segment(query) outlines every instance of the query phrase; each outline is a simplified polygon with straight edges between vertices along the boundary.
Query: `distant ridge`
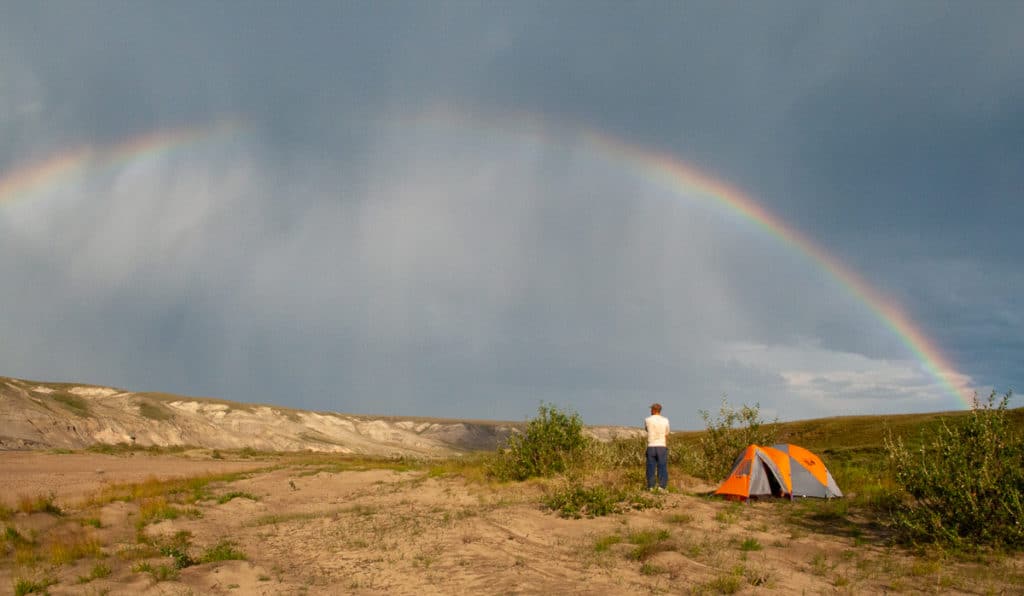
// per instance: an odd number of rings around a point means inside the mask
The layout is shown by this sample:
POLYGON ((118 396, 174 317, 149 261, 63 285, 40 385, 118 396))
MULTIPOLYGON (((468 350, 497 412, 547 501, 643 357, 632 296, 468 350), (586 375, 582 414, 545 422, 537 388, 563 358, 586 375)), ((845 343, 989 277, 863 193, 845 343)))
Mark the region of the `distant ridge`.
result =
MULTIPOLYGON (((51 449, 55 448, 80 449, 98 445, 126 445, 170 447, 187 446, 214 449, 253 449, 263 451, 309 451, 382 456, 413 456, 440 457, 480 450, 492 450, 524 423, 395 416, 371 416, 309 411, 266 405, 249 404, 211 398, 200 398, 152 392, 131 392, 116 388, 85 384, 45 382, 0 377, 0 450, 51 449)), ((587 431, 600 439, 637 434, 639 429, 595 426, 587 431)))

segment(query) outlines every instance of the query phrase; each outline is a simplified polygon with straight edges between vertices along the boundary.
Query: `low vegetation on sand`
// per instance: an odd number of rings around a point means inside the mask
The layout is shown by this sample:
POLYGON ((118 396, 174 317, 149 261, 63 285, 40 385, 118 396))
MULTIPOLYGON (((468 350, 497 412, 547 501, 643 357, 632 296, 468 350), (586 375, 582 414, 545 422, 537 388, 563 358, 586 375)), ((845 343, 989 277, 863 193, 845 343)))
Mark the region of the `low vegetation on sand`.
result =
MULTIPOLYGON (((547 404, 498 450, 441 460, 260 453, 256 471, 152 479, 133 483, 106 482, 102 489, 69 501, 45 493, 0 499, 0 580, 16 593, 267 593, 412 592, 425 585, 449 591, 545 592, 583 581, 599 592, 634 591, 711 594, 769 590, 821 593, 935 592, 988 593, 1014 592, 1024 585, 1024 460, 1023 411, 1008 408, 1011 395, 991 395, 968 412, 782 423, 762 420, 759 405, 733 407, 724 399, 718 414, 702 413, 706 430, 671 435, 669 492, 644 492, 644 440, 638 437, 602 442, 589 437, 578 414, 547 404), (745 444, 798 443, 821 455, 847 497, 833 500, 728 502, 709 495, 745 444)), ((252 461, 253 452, 207 452, 206 461, 252 461)), ((141 448, 135 457, 186 457, 175 452, 148 453, 141 448)), ((128 456, 119 451, 91 455, 106 458, 128 456)))
MULTIPOLYGON (((919 427, 915 438, 906 425, 888 428, 880 444, 861 447, 860 452, 847 452, 834 472, 838 482, 852 497, 852 506, 892 532, 893 538, 906 544, 934 544, 963 551, 984 548, 1024 550, 1024 434, 1019 423, 1021 413, 1008 409, 1011 392, 998 398, 994 391, 986 400, 976 399, 969 414, 939 419, 934 428, 919 427)), ((651 499, 638 495, 643 448, 640 438, 600 443, 583 435, 580 417, 543 404, 523 434, 513 436, 491 461, 489 471, 500 480, 521 480, 536 476, 560 476, 543 503, 567 517, 604 515, 653 505, 651 499)), ((772 445, 782 439, 807 443, 787 425, 761 419, 759 404, 733 408, 725 399, 717 416, 701 410, 706 429, 685 439, 674 436, 669 454, 675 472, 717 483, 728 474, 736 454, 748 444, 772 445)), ((843 436, 836 434, 831 445, 808 442, 827 456, 835 450, 844 451, 843 436)))

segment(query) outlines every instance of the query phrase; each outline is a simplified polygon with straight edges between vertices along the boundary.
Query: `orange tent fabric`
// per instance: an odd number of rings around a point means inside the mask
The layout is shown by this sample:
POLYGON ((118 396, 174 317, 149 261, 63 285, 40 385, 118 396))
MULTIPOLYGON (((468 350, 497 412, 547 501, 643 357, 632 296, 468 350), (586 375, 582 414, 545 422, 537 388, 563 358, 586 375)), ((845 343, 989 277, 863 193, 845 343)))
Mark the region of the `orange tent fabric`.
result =
POLYGON ((738 456, 729 475, 714 493, 727 498, 746 500, 752 497, 773 496, 834 498, 843 495, 820 458, 805 448, 790 444, 779 444, 772 447, 750 445, 738 456))
POLYGON ((784 454, 784 459, 788 459, 789 470, 789 492, 790 496, 803 497, 835 498, 844 496, 831 474, 819 456, 801 446, 790 444, 776 444, 771 449, 776 452, 784 454))
POLYGON ((735 460, 732 471, 714 494, 735 499, 746 500, 753 496, 781 496, 788 493, 787 485, 778 466, 765 448, 755 445, 749 445, 735 460))

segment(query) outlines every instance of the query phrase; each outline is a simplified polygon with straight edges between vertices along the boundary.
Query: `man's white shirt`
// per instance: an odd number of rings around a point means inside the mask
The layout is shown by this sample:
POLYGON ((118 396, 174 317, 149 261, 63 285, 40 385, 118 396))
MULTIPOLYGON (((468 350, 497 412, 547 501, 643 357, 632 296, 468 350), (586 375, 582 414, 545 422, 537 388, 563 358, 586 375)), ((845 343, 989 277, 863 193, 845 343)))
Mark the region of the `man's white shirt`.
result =
POLYGON ((653 414, 645 419, 644 427, 647 431, 649 447, 667 447, 667 436, 670 432, 668 419, 660 414, 653 414))

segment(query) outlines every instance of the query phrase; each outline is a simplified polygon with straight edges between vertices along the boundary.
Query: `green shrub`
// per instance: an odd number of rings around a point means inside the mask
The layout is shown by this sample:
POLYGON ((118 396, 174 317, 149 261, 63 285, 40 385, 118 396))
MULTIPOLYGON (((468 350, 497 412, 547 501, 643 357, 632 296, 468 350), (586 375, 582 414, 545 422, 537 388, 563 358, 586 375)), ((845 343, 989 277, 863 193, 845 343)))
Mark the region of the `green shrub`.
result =
POLYGON ((909 449, 899 437, 886 439, 886 448, 897 484, 910 498, 894 507, 891 512, 891 520, 900 537, 910 542, 936 542, 965 547, 985 545, 1017 549, 1024 547, 1024 435, 1012 425, 1006 411, 1011 392, 997 400, 994 390, 984 402, 975 398, 970 415, 955 423, 943 423, 928 441, 924 441, 919 449, 909 449))
POLYGON ((689 464, 690 472, 695 476, 709 480, 720 480, 728 475, 736 458, 743 448, 751 444, 765 445, 769 446, 777 442, 778 427, 777 419, 766 423, 761 417, 759 403, 753 406, 743 405, 738 409, 734 408, 723 398, 718 417, 713 419, 707 410, 698 410, 705 423, 705 431, 701 436, 692 460, 689 464))
POLYGON ((530 421, 522 434, 512 434, 498 451, 488 467, 489 473, 501 480, 523 480, 534 477, 548 477, 565 472, 575 463, 579 462, 591 442, 583 433, 583 423, 577 413, 566 413, 554 406, 542 404, 538 409, 538 415, 530 421))

